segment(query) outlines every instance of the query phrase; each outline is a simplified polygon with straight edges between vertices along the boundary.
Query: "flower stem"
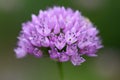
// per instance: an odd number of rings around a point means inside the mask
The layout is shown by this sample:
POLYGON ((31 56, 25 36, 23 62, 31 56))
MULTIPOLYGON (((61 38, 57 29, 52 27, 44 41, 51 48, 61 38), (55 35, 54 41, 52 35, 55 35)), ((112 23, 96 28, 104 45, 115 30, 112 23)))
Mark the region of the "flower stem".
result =
POLYGON ((57 62, 57 64, 60 76, 61 79, 59 80, 64 80, 63 69, 62 62, 57 62))

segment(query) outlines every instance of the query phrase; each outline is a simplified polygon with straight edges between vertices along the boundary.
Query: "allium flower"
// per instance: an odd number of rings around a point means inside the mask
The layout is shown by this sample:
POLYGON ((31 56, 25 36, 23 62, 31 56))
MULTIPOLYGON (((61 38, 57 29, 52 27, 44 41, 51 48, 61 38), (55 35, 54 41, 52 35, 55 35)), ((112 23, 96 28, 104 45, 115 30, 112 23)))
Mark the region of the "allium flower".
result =
POLYGON ((50 58, 58 61, 61 62, 71 61, 73 65, 79 65, 85 61, 85 59, 81 56, 85 55, 90 56, 97 56, 96 54, 97 50, 101 48, 102 47, 100 39, 97 35, 98 35, 98 31, 94 26, 88 19, 81 15, 82 14, 78 11, 73 11, 73 10, 69 8, 65 9, 64 7, 52 7, 54 8, 50 8, 44 11, 40 10, 38 16, 34 15, 33 13, 32 18, 32 20, 22 24, 22 30, 18 38, 19 39, 18 43, 18 47, 14 50, 16 53, 17 58, 21 58, 25 56, 27 55, 25 54, 30 54, 35 56, 38 58, 44 55, 43 50, 43 48, 46 48, 48 51, 49 56, 50 54, 50 58))

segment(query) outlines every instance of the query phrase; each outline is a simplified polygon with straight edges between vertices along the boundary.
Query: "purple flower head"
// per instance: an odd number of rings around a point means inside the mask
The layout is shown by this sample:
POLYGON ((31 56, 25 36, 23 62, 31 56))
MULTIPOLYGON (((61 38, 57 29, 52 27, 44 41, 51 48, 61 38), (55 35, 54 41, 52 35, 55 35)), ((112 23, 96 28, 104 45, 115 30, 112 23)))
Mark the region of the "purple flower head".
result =
POLYGON ((33 55, 38 58, 46 54, 43 52, 43 48, 46 48, 48 53, 49 56, 50 54, 50 58, 58 61, 61 62, 71 61, 74 66, 79 65, 85 61, 85 60, 83 57, 83 55, 92 56, 97 56, 96 52, 97 52, 98 49, 102 48, 101 41, 99 37, 98 36, 98 31, 94 26, 88 19, 81 15, 82 14, 78 11, 73 11, 72 9, 68 8, 67 9, 63 7, 52 7, 54 8, 50 8, 44 11, 40 10, 39 14, 37 16, 33 14, 32 16, 32 20, 22 24, 22 30, 18 38, 19 39, 18 43, 18 47, 14 50, 16 53, 17 58, 21 58, 29 54, 33 55))

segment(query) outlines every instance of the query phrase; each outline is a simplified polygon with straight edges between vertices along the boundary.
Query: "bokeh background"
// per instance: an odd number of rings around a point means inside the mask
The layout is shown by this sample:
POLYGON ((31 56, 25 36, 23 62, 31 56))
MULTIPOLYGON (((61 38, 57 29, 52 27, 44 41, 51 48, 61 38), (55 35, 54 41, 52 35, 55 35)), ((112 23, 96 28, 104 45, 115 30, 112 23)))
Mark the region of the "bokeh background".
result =
POLYGON ((84 16, 87 16, 97 27, 100 31, 100 35, 102 39, 104 47, 103 49, 99 50, 98 54, 99 56, 95 58, 90 58, 86 57, 87 61, 80 66, 75 67, 69 62, 63 63, 64 80, 120 80, 120 0, 0 0, 0 80, 60 80, 60 78, 58 68, 56 62, 51 60, 48 58, 37 59, 32 56, 27 56, 26 58, 22 59, 16 59, 15 54, 13 50, 16 45, 17 39, 16 37, 18 36, 19 32, 21 29, 21 23, 31 19, 31 14, 35 14, 37 15, 40 9, 45 9, 49 7, 57 6, 61 6, 70 7, 75 10, 80 10, 84 16))

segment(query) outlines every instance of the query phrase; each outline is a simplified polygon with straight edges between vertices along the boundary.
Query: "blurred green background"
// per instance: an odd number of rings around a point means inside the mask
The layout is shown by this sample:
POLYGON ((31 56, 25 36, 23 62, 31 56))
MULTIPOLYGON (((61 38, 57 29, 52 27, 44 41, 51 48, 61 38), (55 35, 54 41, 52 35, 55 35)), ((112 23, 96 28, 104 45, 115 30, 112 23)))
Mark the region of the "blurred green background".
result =
POLYGON ((22 59, 16 59, 15 54, 13 50, 16 45, 17 39, 16 37, 18 36, 19 32, 21 29, 21 23, 31 19, 31 14, 35 14, 37 15, 40 9, 45 9, 49 7, 57 6, 61 6, 70 7, 75 10, 80 10, 84 16, 88 17, 97 27, 100 31, 100 35, 102 39, 104 47, 104 48, 99 51, 98 54, 99 56, 96 58, 90 58, 86 57, 87 61, 80 66, 75 67, 69 62, 63 63, 64 73, 65 79, 63 80, 120 80, 120 0, 0 0, 0 80, 60 80, 59 72, 57 66, 56 62, 51 60, 48 58, 37 59, 32 56, 27 56, 26 58, 22 59))

